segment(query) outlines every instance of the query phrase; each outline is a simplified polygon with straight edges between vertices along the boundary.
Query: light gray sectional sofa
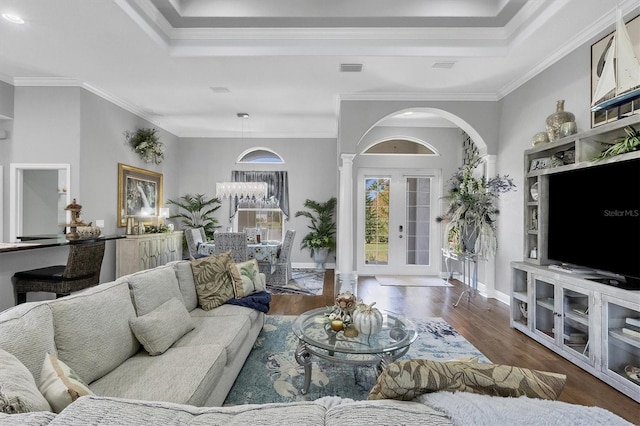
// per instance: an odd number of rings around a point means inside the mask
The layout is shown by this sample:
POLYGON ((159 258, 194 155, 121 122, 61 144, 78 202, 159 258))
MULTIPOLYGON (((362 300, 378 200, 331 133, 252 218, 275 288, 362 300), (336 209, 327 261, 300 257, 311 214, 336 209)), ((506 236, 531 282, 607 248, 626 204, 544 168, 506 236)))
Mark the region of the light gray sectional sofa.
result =
MULTIPOLYGON (((246 307, 224 304, 207 311, 200 309, 190 261, 180 261, 124 277, 57 300, 23 304, 0 313, 0 426, 57 425, 245 425, 363 425, 386 424, 418 425, 513 424, 589 424, 630 425, 621 418, 605 410, 533 398, 506 398, 463 392, 432 392, 408 401, 385 399, 358 401, 332 397, 306 402, 221 407, 264 323, 264 313, 246 307), (41 377, 51 374, 42 367, 49 353, 68 367, 58 388, 51 394, 70 400, 59 409, 47 393, 38 389, 41 377), (94 395, 83 393, 84 383, 94 395)), ((395 370, 389 366, 380 378, 387 377, 385 391, 399 392, 396 386, 405 386, 395 370)), ((420 375, 410 374, 408 387, 413 388, 420 375)), ((416 361, 413 369, 425 367, 416 361)))
POLYGON ((225 304, 208 311, 199 308, 194 279, 189 261, 178 261, 153 269, 122 277, 113 282, 101 284, 81 292, 55 300, 22 304, 0 313, 0 348, 16 357, 31 373, 36 383, 40 383, 40 376, 45 354, 50 353, 71 368, 82 381, 97 395, 152 401, 162 401, 199 406, 218 406, 222 404, 242 367, 264 323, 264 313, 245 307, 225 304), (141 324, 160 346, 168 342, 172 345, 160 355, 151 356, 134 334, 130 321, 145 316, 150 320, 145 324, 141 324), (180 302, 184 313, 153 311, 172 300, 180 302), (180 333, 185 334, 173 343, 169 341, 180 333), (180 323, 187 324, 188 331, 180 323))

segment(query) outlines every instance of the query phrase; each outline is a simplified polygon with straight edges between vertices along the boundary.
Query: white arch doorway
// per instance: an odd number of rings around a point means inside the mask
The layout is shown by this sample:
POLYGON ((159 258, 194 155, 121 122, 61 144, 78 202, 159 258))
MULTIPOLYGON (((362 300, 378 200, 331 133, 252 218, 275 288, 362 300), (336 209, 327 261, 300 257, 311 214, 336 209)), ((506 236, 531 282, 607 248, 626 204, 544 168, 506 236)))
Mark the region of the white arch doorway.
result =
MULTIPOLYGON (((338 274, 347 273, 363 273, 361 260, 362 256, 362 238, 358 233, 362 223, 363 214, 359 205, 362 194, 361 188, 363 173, 369 171, 362 161, 367 150, 382 139, 376 133, 386 122, 410 111, 413 113, 420 112, 449 122, 451 127, 461 130, 468 134, 476 145, 479 155, 485 159, 485 171, 492 175, 495 169, 492 156, 486 156, 487 145, 477 131, 461 117, 444 110, 435 108, 419 107, 390 112, 376 120, 360 136, 353 153, 340 152, 339 185, 338 238, 341 250, 339 250, 336 269, 338 274)), ((461 164, 462 156, 446 158, 452 165, 448 168, 439 167, 438 160, 442 161, 444 155, 452 156, 450 152, 441 153, 438 145, 433 147, 436 154, 430 161, 424 161, 417 167, 397 167, 405 169, 406 176, 414 172, 437 174, 436 190, 439 198, 446 180, 461 164)), ((435 268, 432 272, 443 270, 441 253, 439 249, 442 245, 442 238, 438 225, 434 225, 434 241, 438 242, 435 250, 431 250, 432 258, 429 263, 435 268)), ((381 155, 376 167, 396 168, 397 163, 389 156, 381 155)), ((396 127, 394 136, 411 140, 412 137, 409 130, 396 127)), ((493 282, 493 261, 483 269, 488 282, 493 282)), ((436 215, 442 212, 437 201, 432 207, 436 215)), ((409 269, 404 269, 405 274, 415 274, 409 269)), ((423 140, 427 145, 431 145, 431 141, 423 140)), ((462 137, 458 143, 462 146, 462 137)))

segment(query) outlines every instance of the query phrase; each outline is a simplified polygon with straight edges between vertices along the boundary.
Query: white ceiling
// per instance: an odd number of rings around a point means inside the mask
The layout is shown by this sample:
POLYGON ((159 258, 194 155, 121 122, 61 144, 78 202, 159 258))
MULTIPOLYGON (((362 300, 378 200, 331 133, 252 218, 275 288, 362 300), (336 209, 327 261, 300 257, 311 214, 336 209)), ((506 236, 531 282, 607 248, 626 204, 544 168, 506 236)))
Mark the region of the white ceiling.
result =
MULTIPOLYGON (((640 11, 640 0, 219 0, 0 0, 0 13, 19 14, 26 23, 19 25, 0 19, 0 79, 16 86, 80 85, 145 118, 180 137, 337 137, 339 99, 422 100, 498 100, 586 41, 613 28, 616 5, 627 15, 640 11), (364 65, 361 73, 339 73, 340 63, 364 65), (251 117, 243 123, 236 113, 247 112, 251 117), (211 88, 226 88, 225 94, 211 88)), ((411 117, 395 117, 388 125, 404 125, 411 117)), ((424 119, 424 114, 415 114, 414 120, 424 119)))

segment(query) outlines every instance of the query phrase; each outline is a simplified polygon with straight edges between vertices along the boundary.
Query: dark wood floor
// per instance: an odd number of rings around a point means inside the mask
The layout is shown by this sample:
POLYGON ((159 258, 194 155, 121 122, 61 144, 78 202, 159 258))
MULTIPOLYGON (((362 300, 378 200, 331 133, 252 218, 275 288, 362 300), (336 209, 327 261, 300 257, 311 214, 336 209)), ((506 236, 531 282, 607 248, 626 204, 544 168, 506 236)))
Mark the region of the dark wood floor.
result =
MULTIPOLYGON (((467 302, 466 294, 457 308, 452 307, 465 287, 459 281, 452 280, 453 287, 401 287, 381 286, 373 277, 359 277, 358 298, 368 303, 375 301, 377 307, 401 313, 411 318, 442 317, 494 363, 511 365, 539 370, 551 371, 567 375, 567 382, 560 397, 561 401, 589 406, 598 406, 611 411, 635 424, 640 424, 640 405, 628 397, 509 326, 509 308, 500 302, 477 295, 467 302)), ((322 296, 274 295, 269 313, 273 315, 295 315, 313 308, 333 305, 333 270, 325 272, 325 284, 322 296)))

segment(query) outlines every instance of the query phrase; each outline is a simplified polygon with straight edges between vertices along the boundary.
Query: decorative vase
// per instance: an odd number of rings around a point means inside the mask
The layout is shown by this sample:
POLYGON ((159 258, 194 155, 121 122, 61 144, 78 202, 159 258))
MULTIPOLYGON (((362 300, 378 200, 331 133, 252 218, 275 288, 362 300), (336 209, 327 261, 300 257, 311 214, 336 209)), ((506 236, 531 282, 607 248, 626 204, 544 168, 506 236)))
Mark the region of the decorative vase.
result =
POLYGON ((556 112, 547 117, 546 122, 546 127, 548 136, 550 142, 554 142, 560 138, 560 129, 563 123, 572 122, 576 120, 574 114, 566 111, 564 111, 564 100, 558 100, 556 107, 556 112))
POLYGON ((327 248, 318 248, 320 249, 315 249, 314 252, 313 259, 316 264, 316 266, 315 270, 318 272, 324 272, 325 270, 325 263, 327 259, 329 251, 329 249, 327 248))
POLYGON ((461 235, 462 249, 464 253, 475 253, 475 249, 476 241, 478 237, 478 229, 476 226, 468 225, 461 229, 461 235))

